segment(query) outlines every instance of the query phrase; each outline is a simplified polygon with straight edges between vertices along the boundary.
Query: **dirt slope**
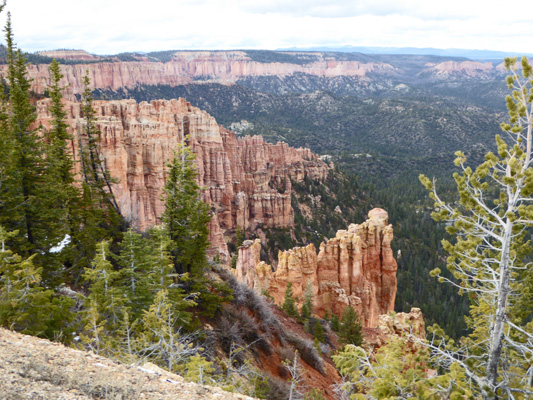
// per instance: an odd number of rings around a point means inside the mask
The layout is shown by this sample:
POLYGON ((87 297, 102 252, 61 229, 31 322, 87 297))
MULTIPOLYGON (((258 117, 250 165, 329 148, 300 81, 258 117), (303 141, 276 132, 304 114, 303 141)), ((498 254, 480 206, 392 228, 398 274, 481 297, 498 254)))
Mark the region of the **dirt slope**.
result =
POLYGON ((141 367, 120 364, 94 354, 71 349, 59 344, 33 337, 16 333, 0 328, 0 400, 17 400, 21 399, 44 400, 83 400, 90 399, 135 400, 139 399, 148 400, 152 399, 156 400, 191 400, 200 399, 235 400, 240 399, 253 400, 249 397, 225 392, 221 389, 185 382, 183 378, 177 375, 168 373, 153 365, 145 365, 141 367))

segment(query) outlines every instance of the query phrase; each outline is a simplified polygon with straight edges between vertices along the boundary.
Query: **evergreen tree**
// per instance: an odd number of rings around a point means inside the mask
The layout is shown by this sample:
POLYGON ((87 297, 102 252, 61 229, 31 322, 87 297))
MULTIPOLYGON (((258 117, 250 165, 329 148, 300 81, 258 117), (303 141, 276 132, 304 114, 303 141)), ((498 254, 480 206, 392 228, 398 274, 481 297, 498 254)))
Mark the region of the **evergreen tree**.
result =
POLYGON ((163 289, 168 289, 174 282, 175 273, 173 260, 170 251, 173 244, 167 229, 162 226, 155 226, 149 230, 149 247, 154 250, 154 257, 148 276, 148 282, 150 290, 154 294, 163 289))
POLYGON ((121 270, 120 284, 123 289, 127 299, 128 305, 131 308, 134 318, 140 316, 141 310, 149 306, 153 300, 153 294, 150 290, 150 278, 147 276, 151 273, 156 261, 155 256, 156 249, 150 248, 150 242, 132 229, 129 229, 124 235, 120 248, 119 254, 115 258, 121 270))
POLYGON ((292 282, 289 282, 287 285, 284 297, 284 301, 282 305, 282 309, 290 316, 294 318, 298 318, 299 314, 296 307, 296 302, 294 298, 294 294, 292 288, 292 282))
POLYGON ((444 338, 435 334, 434 340, 429 344, 441 365, 448 368, 454 364, 460 366, 472 384, 471 389, 484 399, 533 395, 533 370, 530 365, 533 354, 533 324, 529 318, 533 301, 530 285, 532 269, 525 261, 531 250, 528 228, 533 225, 533 68, 524 56, 519 65, 515 57, 506 59, 505 64, 510 73, 506 82, 513 91, 506 99, 510 121, 501 125, 506 137, 496 136, 497 153, 487 153, 484 162, 474 170, 466 164, 466 155, 458 150, 455 163, 463 172, 454 174, 458 192, 458 201, 450 204, 440 198, 432 182, 424 176, 419 177, 435 201, 436 212, 432 216, 438 221, 450 221, 447 232, 456 237, 455 244, 443 239, 443 247, 449 253, 448 268, 457 280, 451 281, 437 268, 431 273, 458 287, 462 293, 468 293, 471 301, 470 317, 466 321, 473 332, 456 347, 444 338), (522 78, 518 74, 518 64, 522 69, 522 78))
POLYGON ((81 109, 84 120, 83 130, 79 125, 76 139, 81 167, 81 193, 77 202, 75 210, 72 214, 74 219, 71 246, 71 251, 68 262, 71 279, 77 282, 83 271, 91 265, 91 261, 95 256, 97 244, 105 240, 110 240, 116 243, 121 242, 123 232, 127 230, 128 226, 121 214, 112 192, 112 185, 113 181, 99 153, 100 132, 97 126, 89 79, 87 74, 84 78, 84 91, 82 95, 81 109))
POLYGON ((73 304, 73 300, 60 296, 56 296, 53 290, 42 287, 41 282, 42 267, 36 267, 33 261, 35 254, 25 259, 8 249, 7 242, 12 238, 16 236, 18 232, 8 232, 0 225, 0 325, 27 334, 34 335, 50 339, 69 341, 69 335, 73 330, 72 322, 73 316, 69 309, 73 304))
POLYGON ((112 342, 113 334, 118 328, 123 317, 125 298, 119 285, 117 284, 121 274, 119 271, 114 270, 110 260, 111 255, 108 242, 104 241, 97 245, 97 251, 91 267, 86 268, 83 277, 85 282, 90 285, 86 302, 88 303, 84 311, 83 324, 87 331, 86 335, 81 337, 83 341, 96 351, 109 350, 116 345, 112 342))
POLYGON ((51 86, 49 87, 50 103, 48 109, 52 118, 51 128, 47 134, 46 160, 48 177, 54 187, 52 194, 55 196, 53 203, 61 205, 62 215, 55 219, 62 222, 57 229, 63 229, 67 235, 73 228, 72 214, 76 210, 80 195, 79 190, 75 185, 74 168, 74 164, 71 151, 68 150, 68 143, 73 143, 73 137, 68 131, 68 126, 65 121, 66 113, 63 108, 63 101, 62 91, 64 88, 60 86, 60 82, 63 77, 61 72, 59 63, 54 59, 49 68, 51 79, 51 86))
POLYGON ((212 383, 214 381, 210 378, 215 370, 213 367, 213 362, 208 361, 198 353, 190 357, 185 367, 186 371, 185 378, 190 381, 200 384, 212 383))
POLYGON ((179 364, 183 364, 190 357, 198 353, 199 349, 194 344, 194 335, 188 334, 184 334, 182 327, 190 323, 190 314, 183 312, 174 312, 173 310, 177 307, 182 310, 195 305, 193 301, 181 298, 179 306, 171 304, 167 290, 163 289, 158 292, 155 297, 154 302, 148 310, 144 310, 142 320, 140 327, 140 334, 136 344, 138 353, 142 357, 153 361, 163 366, 171 371, 175 371, 179 364))
POLYGON ((396 337, 375 351, 370 351, 354 345, 349 345, 332 357, 345 383, 343 387, 346 397, 357 400, 372 399, 402 399, 413 398, 433 400, 474 398, 469 390, 465 390, 461 387, 467 379, 464 373, 454 366, 447 376, 428 377, 427 372, 429 361, 429 355, 426 349, 416 345, 407 337, 396 337))
POLYGON ((338 332, 340 329, 340 322, 336 314, 334 313, 332 313, 331 322, 331 328, 333 331, 338 332))
POLYGON ((200 189, 196 182, 197 171, 194 161, 194 155, 187 146, 179 148, 174 154, 173 158, 167 165, 167 175, 164 190, 165 211, 162 216, 162 220, 166 225, 173 243, 172 252, 174 258, 176 273, 183 273, 188 272, 194 275, 202 275, 204 270, 207 265, 206 252, 209 244, 208 239, 208 224, 211 218, 208 205, 200 199, 200 189))
POLYGON ((315 339, 322 343, 325 341, 324 332, 321 322, 317 320, 314 325, 313 330, 313 335, 315 339))
POLYGON ((355 310, 351 307, 347 307, 344 311, 340 321, 339 332, 339 339, 342 344, 353 344, 357 346, 361 345, 363 341, 361 329, 362 329, 358 316, 355 310))
POLYGON ((305 289, 304 296, 304 304, 302 305, 301 312, 301 317, 304 319, 309 319, 311 316, 313 312, 313 298, 312 287, 310 282, 308 282, 305 289))
MULTIPOLYGON (((6 49, 7 57, 7 82, 9 86, 9 105, 7 109, 7 126, 0 132, 4 137, 3 142, 7 143, 8 161, 12 164, 9 173, 13 175, 9 187, 10 191, 2 193, 3 199, 2 203, 9 205, 8 212, 2 216, 2 222, 10 229, 19 231, 18 243, 15 249, 23 256, 37 254, 37 258, 42 260, 42 255, 47 255, 51 247, 55 245, 62 240, 61 233, 56 232, 58 205, 50 201, 50 194, 54 191, 46 177, 45 155, 43 143, 38 133, 32 126, 36 118, 35 109, 31 101, 30 90, 30 82, 27 76, 26 59, 21 51, 15 47, 11 25, 11 19, 9 13, 5 30, 7 45, 6 49)), ((53 269, 57 267, 43 262, 46 276, 53 269)))

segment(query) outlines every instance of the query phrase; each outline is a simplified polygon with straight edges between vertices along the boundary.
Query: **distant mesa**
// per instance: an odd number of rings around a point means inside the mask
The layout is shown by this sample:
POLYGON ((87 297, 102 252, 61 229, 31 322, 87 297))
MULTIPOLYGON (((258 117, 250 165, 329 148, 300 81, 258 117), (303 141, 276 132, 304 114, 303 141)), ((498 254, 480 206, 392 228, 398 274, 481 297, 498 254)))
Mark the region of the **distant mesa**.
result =
POLYGON ((83 61, 99 61, 102 57, 91 54, 84 50, 52 50, 50 51, 45 51, 37 52, 36 54, 47 57, 52 58, 68 60, 83 61))

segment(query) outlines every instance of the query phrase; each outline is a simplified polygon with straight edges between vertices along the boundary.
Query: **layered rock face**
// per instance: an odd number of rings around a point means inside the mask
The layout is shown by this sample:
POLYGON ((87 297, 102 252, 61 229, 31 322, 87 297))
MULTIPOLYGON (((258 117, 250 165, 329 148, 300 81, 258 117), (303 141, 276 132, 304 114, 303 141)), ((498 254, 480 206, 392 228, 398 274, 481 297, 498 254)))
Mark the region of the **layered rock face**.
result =
POLYGON ((448 61, 432 65, 428 65, 428 69, 426 71, 439 78, 443 79, 447 79, 453 76, 457 77, 482 78, 486 79, 492 76, 497 72, 503 72, 500 65, 496 69, 491 62, 487 62, 483 63, 474 61, 464 61, 460 62, 452 61, 448 61))
MULTIPOLYGON (((164 202, 161 198, 166 176, 166 164, 178 144, 188 137, 187 141, 197 155, 198 183, 203 189, 203 200, 211 204, 214 216, 210 224, 210 239, 214 249, 226 258, 228 253, 223 234, 239 226, 243 229, 254 229, 260 225, 271 227, 292 227, 294 214, 291 204, 291 179, 299 181, 308 176, 314 179, 324 179, 328 172, 329 167, 308 150, 291 148, 286 143, 268 144, 260 137, 237 138, 234 133, 219 126, 213 117, 201 110, 191 106, 185 99, 137 103, 133 100, 109 101, 95 101, 96 123, 101 132, 100 154, 111 174, 118 181, 112 189, 124 216, 137 227, 143 230, 160 222, 160 217, 164 209, 164 202)), ((74 139, 71 145, 79 169, 79 144, 86 140, 83 128, 83 121, 80 104, 75 102, 66 102, 67 122, 74 139)), ((48 109, 48 99, 37 103, 38 123, 46 129, 50 126, 51 119, 48 109)))
POLYGON ((278 304, 282 303, 287 284, 292 281, 294 294, 300 308, 303 304, 305 291, 308 286, 313 296, 316 314, 323 316, 326 311, 341 316, 346 307, 351 306, 357 311, 363 327, 372 328, 377 327, 379 316, 393 310, 397 286, 396 272, 397 266, 390 245, 393 235, 392 226, 388 224, 388 213, 381 209, 374 209, 369 212, 369 220, 359 225, 352 224, 348 229, 337 232, 336 237, 321 244, 318 254, 313 244, 279 253, 277 270, 273 271, 271 267, 259 261, 260 244, 258 240, 245 242, 239 251, 236 273, 238 279, 259 291, 267 291, 278 304))
MULTIPOLYGON (((92 88, 117 90, 123 88, 132 88, 138 85, 167 85, 174 86, 191 83, 201 80, 226 84, 235 83, 239 78, 256 76, 278 76, 282 77, 298 73, 302 73, 324 77, 346 76, 363 78, 370 72, 395 70, 390 64, 353 61, 340 61, 326 54, 314 53, 307 54, 315 61, 301 64, 253 61, 244 51, 225 51, 219 52, 198 51, 194 52, 176 52, 170 62, 137 61, 119 62, 121 61, 70 65, 62 65, 61 70, 65 77, 60 84, 69 86, 69 95, 73 100, 73 95, 83 93, 83 78, 88 70, 92 88)), ((50 85, 50 75, 46 63, 37 65, 28 65, 28 76, 32 81, 32 90, 42 94, 50 85)), ((54 51, 40 53, 49 56, 70 59, 94 61, 99 58, 82 51, 54 51)), ((0 66, 0 71, 6 67, 0 66)))

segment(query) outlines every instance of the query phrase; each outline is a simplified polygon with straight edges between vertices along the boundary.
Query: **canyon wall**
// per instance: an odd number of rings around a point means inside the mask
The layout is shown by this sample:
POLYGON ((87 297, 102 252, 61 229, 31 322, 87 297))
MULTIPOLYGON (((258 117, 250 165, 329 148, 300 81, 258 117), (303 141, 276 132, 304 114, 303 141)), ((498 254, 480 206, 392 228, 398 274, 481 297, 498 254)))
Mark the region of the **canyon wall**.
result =
POLYGON ((340 317, 346 307, 352 306, 357 312, 364 328, 375 328, 378 324, 379 316, 394 310, 394 305, 397 286, 396 272, 398 267, 390 246, 393 235, 392 226, 388 224, 388 213, 381 209, 374 209, 369 212, 369 220, 359 225, 353 224, 346 230, 338 231, 336 237, 321 244, 318 254, 313 244, 279 253, 277 271, 258 259, 261 246, 259 240, 244 242, 239 251, 236 273, 237 279, 260 292, 266 291, 273 297, 276 304, 282 304, 287 283, 291 282, 299 309, 303 304, 306 287, 311 290, 314 301, 314 312, 320 316, 333 313, 340 317))
MULTIPOLYGON (((308 75, 326 78, 350 77, 364 84, 370 81, 410 76, 412 72, 404 66, 393 66, 378 59, 364 61, 355 61, 334 53, 308 52, 270 52, 265 55, 265 61, 259 61, 244 51, 181 51, 173 53, 169 62, 162 62, 150 57, 141 55, 132 55, 130 61, 123 61, 113 56, 107 57, 95 56, 83 51, 73 51, 58 50, 39 53, 44 56, 80 62, 77 64, 62 65, 61 70, 64 76, 61 85, 68 86, 64 95, 72 100, 83 91, 83 77, 88 73, 91 83, 91 89, 114 90, 133 88, 139 85, 163 85, 174 86, 190 84, 217 83, 228 85, 237 83, 244 78, 274 76, 283 79, 290 76, 308 75), (283 57, 285 62, 274 62, 270 60, 277 55, 283 57)), ((440 63, 429 62, 422 66, 417 75, 417 79, 427 78, 441 80, 453 78, 472 78, 489 79, 499 78, 505 70, 502 64, 495 66, 488 62, 484 63, 473 61, 445 61, 440 63)), ((49 64, 28 64, 28 76, 32 81, 32 90, 42 94, 50 84, 49 64)), ((0 65, 0 73, 5 74, 6 65, 0 65)))
MULTIPOLYGON (((138 85, 167 85, 174 86, 192 83, 209 82, 232 84, 242 77, 273 76, 281 77, 301 73, 325 77, 349 76, 363 78, 370 72, 388 71, 392 73, 395 69, 389 64, 377 62, 342 61, 322 53, 297 53, 310 56, 314 61, 300 64, 284 62, 260 62, 252 60, 244 51, 189 51, 175 53, 170 61, 165 63, 145 60, 121 62, 117 59, 113 62, 108 61, 62 65, 61 70, 64 75, 61 85, 69 86, 65 95, 74 100, 74 95, 83 92, 83 78, 88 71, 92 89, 107 89, 116 90, 124 88, 132 88, 138 85)), ((43 93, 50 85, 50 76, 47 64, 29 64, 28 69, 28 76, 32 81, 32 89, 38 93, 43 93)), ((96 60, 89 54, 81 51, 73 52, 56 51, 40 53, 47 56, 92 61, 96 60)), ((5 66, 0 66, 0 71, 5 74, 5 66)))
MULTIPOLYGON (((211 255, 220 254, 224 260, 229 256, 223 235, 239 227, 243 229, 254 229, 258 226, 277 227, 293 227, 294 212, 291 205, 291 180, 300 181, 308 176, 314 179, 324 179, 330 168, 307 149, 295 149, 282 142, 275 144, 266 143, 260 136, 237 138, 234 133, 219 126, 213 117, 201 110, 192 106, 184 99, 137 103, 133 100, 109 101, 95 101, 96 123, 101 132, 100 154, 112 176, 119 181, 113 185, 113 192, 124 216, 136 227, 143 230, 158 223, 164 208, 164 202, 161 197, 166 175, 166 165, 177 145, 187 137, 188 143, 197 155, 198 183, 203 189, 203 199, 211 205, 213 216, 210 226, 211 255)), ((70 145, 79 169, 79 144, 86 141, 80 103, 67 101, 65 107, 69 129, 75 138, 70 145)), ((49 99, 37 102, 38 124, 49 130, 51 119, 48 109, 49 99)))

